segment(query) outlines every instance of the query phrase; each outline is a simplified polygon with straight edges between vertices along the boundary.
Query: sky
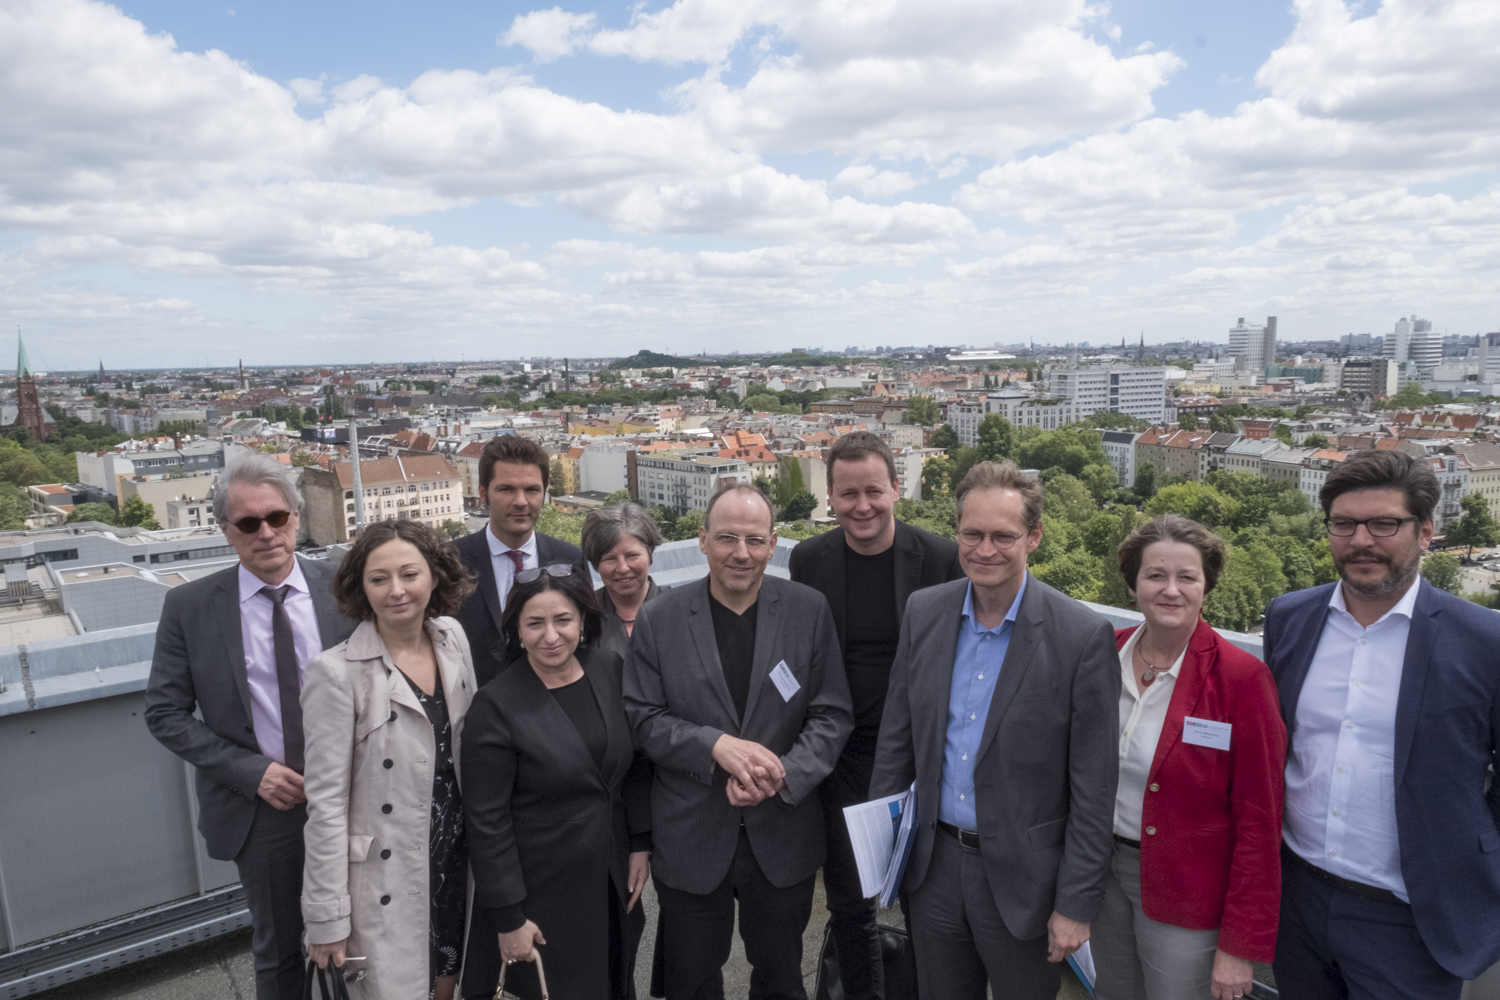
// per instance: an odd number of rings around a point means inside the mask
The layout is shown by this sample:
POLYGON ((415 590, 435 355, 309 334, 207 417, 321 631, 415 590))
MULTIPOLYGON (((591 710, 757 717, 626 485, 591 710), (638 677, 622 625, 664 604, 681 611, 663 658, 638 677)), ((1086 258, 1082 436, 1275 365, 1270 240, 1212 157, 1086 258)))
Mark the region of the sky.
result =
POLYGON ((564 4, 315 0, 245 2, 0 0, 0 322, 24 335, 32 363, 43 369, 305 364, 782 350, 797 347, 1200 340, 1223 342, 1235 321, 1276 315, 1284 341, 1384 332, 1412 313, 1455 335, 1500 330, 1500 5, 1490 0, 1246 0, 1228 5, 1176 0, 692 0, 564 4))

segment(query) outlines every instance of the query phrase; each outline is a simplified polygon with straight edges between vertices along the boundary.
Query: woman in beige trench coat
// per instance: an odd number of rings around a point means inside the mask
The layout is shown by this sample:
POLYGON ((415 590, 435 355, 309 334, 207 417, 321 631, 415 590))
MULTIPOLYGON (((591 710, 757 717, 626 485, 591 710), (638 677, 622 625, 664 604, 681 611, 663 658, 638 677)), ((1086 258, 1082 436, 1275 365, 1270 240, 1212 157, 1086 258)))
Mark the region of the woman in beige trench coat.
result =
POLYGON ((436 531, 418 522, 398 521, 370 525, 343 560, 332 587, 342 613, 361 622, 347 641, 308 661, 302 695, 306 749, 305 791, 308 801, 302 905, 310 956, 321 965, 341 966, 355 1000, 451 1000, 457 978, 468 912, 468 862, 456 768, 464 715, 475 692, 475 677, 465 633, 449 615, 472 589, 457 558, 436 531))

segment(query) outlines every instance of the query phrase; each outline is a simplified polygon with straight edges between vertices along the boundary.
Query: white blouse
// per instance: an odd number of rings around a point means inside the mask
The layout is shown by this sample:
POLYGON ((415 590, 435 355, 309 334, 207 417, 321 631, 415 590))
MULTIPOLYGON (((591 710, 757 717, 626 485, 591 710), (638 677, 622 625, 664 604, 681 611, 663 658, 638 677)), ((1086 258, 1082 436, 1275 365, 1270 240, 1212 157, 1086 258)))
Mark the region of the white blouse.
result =
POLYGON ((1119 706, 1120 719, 1119 776, 1114 822, 1114 834, 1133 840, 1141 838, 1141 818, 1146 784, 1171 699, 1186 654, 1186 646, 1168 671, 1156 675, 1153 683, 1138 696, 1133 664, 1133 649, 1146 628, 1142 627, 1133 632, 1118 653, 1122 674, 1122 689, 1119 706))

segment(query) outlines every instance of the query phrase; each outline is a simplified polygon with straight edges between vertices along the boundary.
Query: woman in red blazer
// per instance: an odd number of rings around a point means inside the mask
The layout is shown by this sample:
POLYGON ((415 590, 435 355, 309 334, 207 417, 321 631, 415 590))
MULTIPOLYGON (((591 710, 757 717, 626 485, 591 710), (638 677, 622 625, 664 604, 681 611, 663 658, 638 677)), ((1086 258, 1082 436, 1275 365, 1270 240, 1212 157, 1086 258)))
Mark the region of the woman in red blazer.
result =
POLYGON ((1168 513, 1141 527, 1123 542, 1118 553, 1121 571, 1145 618, 1145 625, 1116 632, 1121 661, 1120 778, 1115 817, 1115 851, 1103 906, 1091 934, 1099 1000, 1233 1000, 1251 992, 1251 962, 1273 959, 1279 907, 1283 778, 1287 741, 1275 686, 1267 666, 1219 636, 1199 615, 1225 564, 1225 544, 1203 525, 1168 513))

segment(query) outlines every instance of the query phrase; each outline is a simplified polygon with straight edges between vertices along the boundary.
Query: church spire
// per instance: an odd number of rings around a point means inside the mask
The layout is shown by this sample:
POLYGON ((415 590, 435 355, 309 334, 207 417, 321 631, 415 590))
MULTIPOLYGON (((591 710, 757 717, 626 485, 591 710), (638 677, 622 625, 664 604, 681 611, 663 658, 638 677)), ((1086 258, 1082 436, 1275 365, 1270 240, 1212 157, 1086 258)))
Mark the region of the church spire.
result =
POLYGON ((32 376, 32 371, 24 344, 18 328, 18 351, 17 374, 18 379, 32 376))

